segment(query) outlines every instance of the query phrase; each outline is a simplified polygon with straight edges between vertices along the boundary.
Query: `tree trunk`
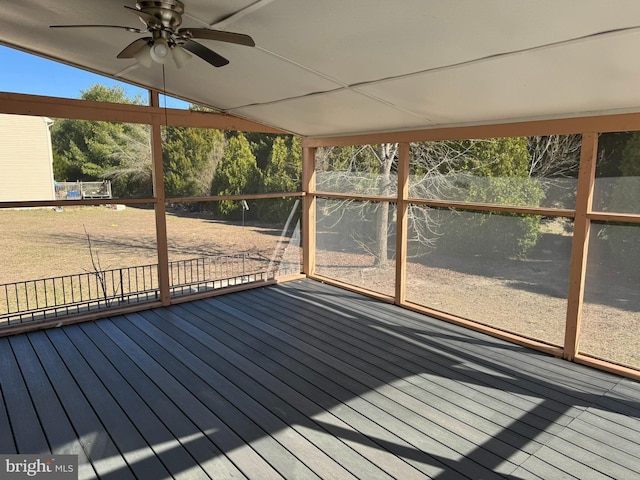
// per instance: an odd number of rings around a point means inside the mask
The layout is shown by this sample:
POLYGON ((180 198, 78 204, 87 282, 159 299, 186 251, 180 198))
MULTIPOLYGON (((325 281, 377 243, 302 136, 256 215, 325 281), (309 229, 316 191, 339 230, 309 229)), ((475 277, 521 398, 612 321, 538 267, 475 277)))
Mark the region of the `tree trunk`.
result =
POLYGON ((375 259, 374 266, 382 268, 386 266, 388 259, 388 223, 389 203, 383 201, 378 207, 377 211, 376 228, 375 239, 376 237, 375 254, 375 259))
MULTIPOLYGON (((385 201, 379 203, 376 214, 376 230, 375 235, 376 245, 374 246, 375 258, 374 266, 379 267, 386 267, 388 259, 389 203, 385 201)), ((381 178, 380 191, 380 196, 389 196, 391 193, 391 169, 397 154, 398 144, 393 144, 388 143, 378 145, 378 155, 381 165, 381 170, 380 174, 381 178)))

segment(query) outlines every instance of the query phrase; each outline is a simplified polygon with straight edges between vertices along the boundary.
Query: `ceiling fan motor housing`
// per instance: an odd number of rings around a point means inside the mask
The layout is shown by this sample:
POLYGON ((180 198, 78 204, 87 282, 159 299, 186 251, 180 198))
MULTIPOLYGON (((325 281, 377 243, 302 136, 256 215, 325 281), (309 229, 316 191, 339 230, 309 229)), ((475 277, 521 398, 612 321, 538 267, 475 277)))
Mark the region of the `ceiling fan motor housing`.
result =
POLYGON ((164 28, 173 32, 182 22, 182 15, 184 12, 184 4, 178 0, 144 0, 136 3, 136 7, 142 12, 158 21, 153 23, 149 18, 149 27, 164 28))

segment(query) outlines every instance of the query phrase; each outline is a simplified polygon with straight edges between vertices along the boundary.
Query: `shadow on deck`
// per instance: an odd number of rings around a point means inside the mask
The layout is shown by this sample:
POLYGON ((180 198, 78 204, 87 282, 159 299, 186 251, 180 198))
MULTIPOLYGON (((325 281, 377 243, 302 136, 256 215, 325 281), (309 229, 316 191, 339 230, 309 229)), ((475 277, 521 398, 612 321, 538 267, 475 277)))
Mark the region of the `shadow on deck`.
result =
POLYGON ((640 385, 635 382, 561 360, 320 283, 304 280, 118 317, 0 339, 0 453, 70 453, 79 455, 79 478, 125 479, 196 478, 393 478, 480 479, 635 478, 640 475, 640 385))

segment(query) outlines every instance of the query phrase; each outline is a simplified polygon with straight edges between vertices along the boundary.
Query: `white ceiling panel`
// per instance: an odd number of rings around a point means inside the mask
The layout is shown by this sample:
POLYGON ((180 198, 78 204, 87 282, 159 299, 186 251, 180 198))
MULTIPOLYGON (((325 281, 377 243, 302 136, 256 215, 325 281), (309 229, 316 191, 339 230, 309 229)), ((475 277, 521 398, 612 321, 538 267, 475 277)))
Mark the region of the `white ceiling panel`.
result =
POLYGON ((604 39, 585 41, 560 47, 549 48, 512 56, 501 57, 476 63, 416 75, 361 87, 360 91, 386 100, 398 107, 424 117, 438 125, 465 124, 483 122, 556 116, 561 115, 574 116, 591 114, 595 111, 606 112, 640 107, 640 90, 637 86, 640 78, 640 62, 630 61, 636 54, 636 46, 640 40, 640 32, 614 34, 604 39))
MULTIPOLYGON (((197 58, 192 59, 188 64, 188 76, 193 80, 184 82, 185 67, 179 71, 173 64, 166 64, 165 71, 166 90, 170 92, 179 92, 179 97, 198 101, 225 110, 256 103, 264 103, 326 91, 335 90, 339 85, 287 61, 264 53, 259 50, 242 46, 221 44, 215 47, 216 52, 231 60, 230 64, 222 68, 213 68, 205 62, 197 58)), ((162 71, 158 64, 151 67, 155 72, 151 75, 147 68, 135 65, 135 61, 124 61, 134 67, 123 76, 137 83, 146 84, 151 76, 155 88, 163 90, 162 71)))
POLYGON ((195 57, 181 70, 168 66, 163 77, 160 66, 146 69, 115 57, 126 45, 146 35, 108 28, 50 29, 51 24, 106 24, 145 28, 136 16, 123 6, 134 7, 134 0, 0 0, 0 43, 145 87, 163 90, 169 95, 252 118, 308 136, 409 129, 441 126, 640 110, 638 64, 635 60, 640 49, 640 3, 636 0, 541 0, 534 2, 507 0, 396 0, 186 0, 182 27, 208 27, 251 35, 257 44, 255 48, 205 40, 200 42, 230 60, 230 64, 217 69, 195 57), (602 33, 636 26, 636 31, 602 33), (590 39, 571 40, 591 35, 590 39))
POLYGON ((582 0, 578 3, 573 1, 539 0, 534 2, 506 0, 452 0, 446 1, 406 0, 390 2, 386 0, 325 0, 321 1, 297 0, 275 0, 261 10, 229 26, 253 34, 260 47, 286 57, 348 85, 377 80, 471 60, 506 51, 517 50, 578 37, 596 32, 640 23, 640 3, 635 0, 617 0, 606 5, 600 0, 582 0))
POLYGON ((428 126, 424 119, 392 107, 351 90, 341 90, 335 92, 304 97, 266 105, 256 105, 232 110, 231 113, 264 123, 268 120, 273 126, 304 135, 337 135, 343 133, 358 133, 372 131, 392 130, 428 126))

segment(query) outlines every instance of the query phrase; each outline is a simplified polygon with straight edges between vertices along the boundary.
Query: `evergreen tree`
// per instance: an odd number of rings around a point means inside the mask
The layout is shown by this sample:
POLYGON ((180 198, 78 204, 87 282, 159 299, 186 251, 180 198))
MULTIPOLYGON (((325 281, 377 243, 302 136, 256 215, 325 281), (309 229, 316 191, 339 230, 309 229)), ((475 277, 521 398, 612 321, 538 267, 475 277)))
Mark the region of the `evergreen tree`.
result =
POLYGON ((275 134, 271 134, 256 132, 236 132, 228 131, 226 133, 228 139, 238 136, 243 136, 248 141, 251 150, 256 159, 256 163, 259 169, 263 171, 267 168, 267 164, 275 141, 279 136, 275 134))
MULTIPOLYGON (((457 199, 465 202, 494 204, 512 206, 539 206, 544 196, 544 192, 540 185, 529 177, 530 158, 527 146, 527 139, 523 137, 480 140, 466 140, 458 143, 464 154, 460 156, 455 169, 459 173, 454 183, 457 199)), ((505 256, 524 256, 536 244, 540 234, 540 218, 536 216, 510 215, 501 215, 490 213, 463 213, 445 219, 440 229, 443 236, 438 242, 441 249, 471 253, 505 256)))
POLYGON ((274 140, 264 173, 264 192, 296 192, 301 190, 301 147, 300 138, 291 136, 289 139, 281 136, 274 140))
MULTIPOLYGON (((607 210, 616 213, 640 213, 640 132, 632 132, 627 135, 626 143, 615 163, 620 175, 614 178, 609 188, 604 188, 605 193, 611 192, 611 197, 607 204, 607 210)), ((605 240, 613 258, 617 263, 617 268, 631 276, 640 277, 637 267, 640 257, 640 227, 633 225, 612 223, 606 225, 600 232, 599 236, 605 240)))
MULTIPOLYGON (((211 195, 239 195, 249 193, 256 193, 261 182, 261 173, 257 166, 256 159, 251 150, 249 143, 244 135, 240 134, 229 139, 223 156, 216 169, 211 185, 211 195)), ((237 201, 225 200, 216 203, 215 209, 223 216, 237 216, 243 206, 237 201)))
MULTIPOLYGON (((106 179, 114 180, 113 191, 116 196, 126 196, 137 193, 128 190, 132 183, 150 193, 150 177, 151 179, 149 129, 146 125, 65 119, 56 119, 52 128, 53 165, 56 181, 100 181, 106 179)), ((139 97, 129 98, 120 86, 108 87, 101 85, 94 85, 81 93, 82 100, 110 102, 126 104, 143 104, 139 97)))
POLYGON ((166 196, 171 197, 204 196, 209 194, 211 183, 216 167, 222 156, 224 148, 224 136, 220 130, 197 128, 170 127, 165 130, 163 145, 163 164, 166 196))
MULTIPOLYGON (((279 136, 274 141, 263 175, 262 191, 266 193, 285 192, 298 192, 301 188, 301 155, 302 151, 300 139, 293 136, 287 137, 279 136)), ((262 201, 257 203, 257 209, 259 218, 264 221, 281 221, 288 216, 295 202, 295 198, 283 198, 262 201)))

